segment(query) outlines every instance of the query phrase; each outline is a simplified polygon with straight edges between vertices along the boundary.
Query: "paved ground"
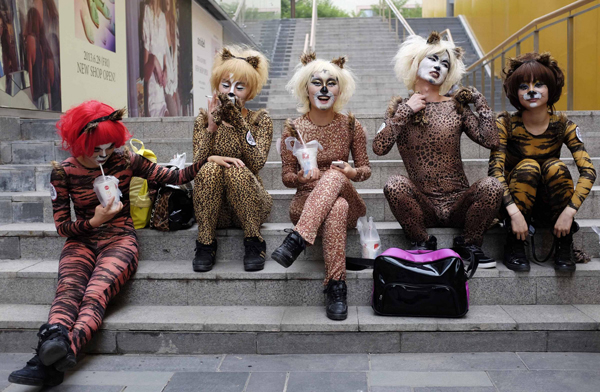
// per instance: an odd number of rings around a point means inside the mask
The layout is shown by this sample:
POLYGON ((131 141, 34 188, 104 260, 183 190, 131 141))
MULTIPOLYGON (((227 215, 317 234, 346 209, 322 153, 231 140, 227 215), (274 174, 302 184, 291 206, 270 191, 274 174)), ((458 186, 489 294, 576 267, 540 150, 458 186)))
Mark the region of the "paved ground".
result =
MULTIPOLYGON (((75 372, 68 374, 62 386, 44 390, 60 392, 176 392, 199 391, 224 392, 347 392, 355 391, 388 392, 493 392, 499 391, 520 392, 575 392, 598 391, 600 383, 600 353, 474 353, 468 354, 306 355, 214 355, 192 356, 88 356, 79 365, 75 372)), ((7 392, 39 392, 40 388, 11 385, 6 381, 9 373, 28 359, 31 354, 0 354, 0 390, 7 392)))

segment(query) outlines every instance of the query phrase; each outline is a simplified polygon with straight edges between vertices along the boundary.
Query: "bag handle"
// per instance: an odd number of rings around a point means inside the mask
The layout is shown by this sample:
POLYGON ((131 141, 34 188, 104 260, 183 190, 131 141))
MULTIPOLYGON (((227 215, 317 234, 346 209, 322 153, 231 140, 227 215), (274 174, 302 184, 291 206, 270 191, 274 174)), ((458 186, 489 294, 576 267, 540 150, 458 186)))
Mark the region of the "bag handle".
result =
POLYGON ((466 272, 467 276, 467 280, 471 279, 472 277, 475 273, 477 269, 478 265, 478 261, 474 254, 471 250, 469 250, 470 256, 470 262, 468 267, 467 268, 466 272))
POLYGON ((556 237, 553 238, 553 242, 548 254, 541 260, 537 257, 535 245, 535 233, 536 231, 534 225, 529 225, 528 230, 531 241, 530 242, 531 254, 536 264, 540 265, 548 261, 555 252, 557 243, 556 237))
POLYGON ((366 269, 372 269, 374 266, 374 259, 357 258, 351 257, 346 257, 346 269, 352 271, 358 271, 366 269))
POLYGON ((136 154, 142 154, 140 151, 146 150, 145 149, 144 143, 141 140, 133 138, 129 141, 131 147, 136 154), (137 143, 141 144, 141 148, 136 148, 138 147, 134 146, 134 142, 137 143))

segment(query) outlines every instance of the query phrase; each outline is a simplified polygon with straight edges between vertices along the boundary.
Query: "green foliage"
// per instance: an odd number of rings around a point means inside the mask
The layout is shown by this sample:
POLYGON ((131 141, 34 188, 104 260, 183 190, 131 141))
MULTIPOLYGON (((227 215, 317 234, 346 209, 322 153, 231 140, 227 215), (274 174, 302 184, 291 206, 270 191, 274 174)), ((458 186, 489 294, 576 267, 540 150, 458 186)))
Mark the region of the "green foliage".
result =
MULTIPOLYGON (((408 8, 403 8, 408 1, 409 0, 392 0, 392 2, 400 12, 404 18, 418 18, 422 17, 422 7, 408 8)), ((375 4, 370 8, 379 16, 379 9, 382 5, 387 10, 387 4, 385 1, 380 1, 380 5, 375 4)), ((386 15, 388 14, 386 10, 386 15)))
MULTIPOLYGON (((317 0, 317 15, 319 18, 324 17, 349 17, 350 15, 341 9, 333 5, 330 0, 317 0)), ((297 0, 295 8, 296 18, 312 18, 312 0, 297 0)), ((281 6, 282 18, 291 18, 291 11, 290 0, 281 0, 281 6)))

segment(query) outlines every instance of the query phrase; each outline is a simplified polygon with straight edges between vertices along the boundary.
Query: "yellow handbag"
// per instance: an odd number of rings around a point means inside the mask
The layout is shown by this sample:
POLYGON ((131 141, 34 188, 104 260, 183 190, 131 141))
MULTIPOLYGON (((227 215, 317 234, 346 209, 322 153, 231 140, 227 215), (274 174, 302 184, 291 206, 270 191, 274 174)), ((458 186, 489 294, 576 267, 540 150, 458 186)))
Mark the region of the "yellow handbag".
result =
MULTIPOLYGON (((151 212, 153 201, 149 194, 148 183, 145 179, 138 177, 133 177, 130 183, 130 212, 134 225, 135 229, 145 228, 148 224, 150 220, 151 212)), ((157 156, 150 150, 145 148, 143 142, 137 139, 130 139, 130 145, 133 151, 154 163, 157 163, 157 156), (134 143, 138 144, 142 147, 135 147, 134 143)))

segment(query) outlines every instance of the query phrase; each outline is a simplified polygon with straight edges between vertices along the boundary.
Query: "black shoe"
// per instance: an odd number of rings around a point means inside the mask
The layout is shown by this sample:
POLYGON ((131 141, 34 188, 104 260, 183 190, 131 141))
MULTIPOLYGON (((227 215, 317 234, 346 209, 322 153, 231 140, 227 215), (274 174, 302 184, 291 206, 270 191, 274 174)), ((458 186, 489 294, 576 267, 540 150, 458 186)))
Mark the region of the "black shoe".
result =
POLYGON ((38 334, 40 342, 37 350, 39 358, 43 365, 48 366, 53 365, 59 371, 63 372, 76 366, 76 358, 71 346, 68 330, 65 326, 58 324, 45 324, 40 327, 38 334))
POLYGON ((328 283, 324 291, 327 295, 326 302, 326 314, 329 319, 336 320, 345 320, 348 314, 347 297, 347 287, 345 281, 341 280, 337 281, 332 279, 328 283))
POLYGON ((410 250, 428 250, 433 251, 437 250, 437 238, 434 236, 429 236, 429 237, 426 241, 418 242, 411 242, 411 246, 410 250))
POLYGON ((479 246, 471 244, 467 244, 462 236, 454 237, 453 245, 453 249, 460 255, 462 259, 470 262, 470 253, 472 252, 476 258, 478 262, 478 268, 484 268, 484 269, 496 267, 496 263, 495 259, 488 257, 482 250, 479 246))
POLYGON ((524 272, 530 271, 530 264, 525 252, 525 241, 519 240, 516 237, 512 232, 507 233, 507 238, 506 243, 504 249, 504 257, 503 264, 509 269, 513 271, 524 272))
POLYGON ((216 239, 211 243, 213 244, 205 245, 196 240, 195 257, 193 260, 193 270, 196 272, 205 272, 210 271, 213 267, 215 263, 216 253, 218 248, 216 239))
POLYGON ((306 249, 306 244, 303 238, 295 231, 290 229, 286 229, 285 232, 289 233, 283 242, 281 246, 274 251, 271 256, 274 260, 287 269, 295 261, 302 251, 306 249))
POLYGON ((264 269, 266 254, 266 241, 262 240, 262 241, 257 237, 251 237, 249 238, 244 238, 245 255, 244 256, 244 267, 245 271, 259 271, 264 269))
POLYGON ((62 383, 64 378, 64 373, 57 370, 52 366, 44 366, 37 354, 27 362, 26 366, 19 370, 14 371, 8 376, 8 381, 12 383, 19 384, 37 386, 56 386, 62 383))
POLYGON ((555 238, 556 242, 554 269, 557 271, 561 271, 572 272, 576 270, 575 258, 573 248, 573 234, 577 232, 580 226, 574 221, 570 232, 568 235, 559 238, 555 238))

